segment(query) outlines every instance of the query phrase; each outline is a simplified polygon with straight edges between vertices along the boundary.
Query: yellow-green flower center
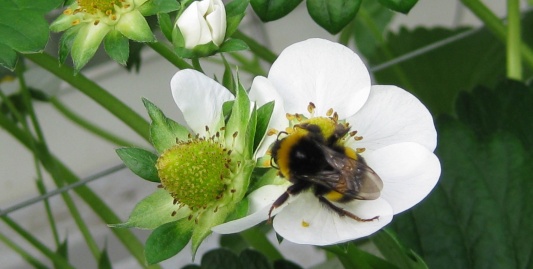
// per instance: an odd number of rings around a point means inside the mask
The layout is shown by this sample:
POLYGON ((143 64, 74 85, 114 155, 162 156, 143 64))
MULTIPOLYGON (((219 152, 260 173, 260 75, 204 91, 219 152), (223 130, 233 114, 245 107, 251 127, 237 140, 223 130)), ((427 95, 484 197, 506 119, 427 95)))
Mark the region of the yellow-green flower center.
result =
POLYGON ((105 14, 109 15, 110 13, 114 13, 114 5, 118 3, 120 3, 120 1, 114 0, 77 0, 79 6, 82 11, 92 14, 96 14, 99 10, 105 14))
POLYGON ((231 160, 228 151, 221 144, 209 139, 198 139, 177 144, 165 151, 159 158, 156 165, 161 182, 163 186, 181 205, 185 205, 194 210, 202 208, 206 208, 221 198, 227 187, 231 172, 231 160))

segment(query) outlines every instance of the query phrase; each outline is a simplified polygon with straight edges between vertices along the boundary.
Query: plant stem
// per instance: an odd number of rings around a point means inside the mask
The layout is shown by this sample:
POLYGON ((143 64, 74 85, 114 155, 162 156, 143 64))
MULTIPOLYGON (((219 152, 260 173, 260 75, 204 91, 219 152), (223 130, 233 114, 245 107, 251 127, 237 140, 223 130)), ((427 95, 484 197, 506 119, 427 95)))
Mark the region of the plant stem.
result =
MULTIPOLYGON (((505 28, 500 19, 488 8, 484 4, 478 0, 462 0, 460 1, 475 14, 486 26, 495 36, 503 42, 506 42, 507 37, 507 33, 505 28)), ((525 62, 533 69, 533 51, 530 47, 523 43, 520 43, 520 51, 523 58, 525 62)))
POLYGON ((271 261, 280 260, 278 259, 283 259, 283 255, 279 251, 268 239, 265 232, 261 231, 257 228, 253 227, 240 233, 240 234, 245 240, 248 244, 257 250, 262 253, 271 261))
POLYGON ((180 69, 193 69, 193 66, 192 66, 184 60, 176 55, 176 54, 165 45, 159 42, 154 42, 152 43, 147 43, 147 45, 151 47, 151 48, 162 56, 175 66, 179 68, 180 69))
POLYGON ((507 0, 507 38, 506 42, 507 54, 507 77, 511 79, 520 80, 522 79, 522 75, 521 56, 520 51, 521 37, 520 14, 520 5, 519 0, 507 0))
POLYGON ((233 36, 232 37, 243 40, 250 48, 252 52, 259 57, 264 60, 272 64, 276 59, 277 55, 271 51, 271 50, 264 46, 260 44, 256 41, 238 30, 233 34, 233 36))
POLYGON ((90 132, 116 145, 123 146, 135 146, 135 143, 128 141, 109 132, 104 129, 97 126, 78 115, 63 104, 55 97, 51 97, 50 100, 51 104, 61 113, 67 118, 78 125, 90 132))
MULTIPOLYGON (((59 247, 61 243, 60 244, 59 236, 57 228, 53 214, 50 206, 49 199, 44 199, 43 201, 46 213, 50 226, 54 240, 55 243, 57 247, 59 247)), ((34 154, 34 160, 36 168, 37 174, 38 174, 36 183, 38 191, 39 191, 40 195, 44 195, 47 191, 42 178, 41 172, 39 165, 38 160, 34 154)))
POLYGON ((21 257, 35 268, 42 269, 47 269, 48 267, 37 259, 32 256, 23 248, 19 246, 1 233, 0 234, 0 241, 5 242, 3 243, 21 256, 21 257))
POLYGON ((39 53, 37 54, 25 54, 25 57, 47 70, 76 88, 110 112, 136 132, 147 141, 149 141, 149 124, 145 119, 117 98, 95 83, 81 74, 79 72, 77 75, 73 69, 65 65, 59 65, 57 59, 45 53, 39 53))

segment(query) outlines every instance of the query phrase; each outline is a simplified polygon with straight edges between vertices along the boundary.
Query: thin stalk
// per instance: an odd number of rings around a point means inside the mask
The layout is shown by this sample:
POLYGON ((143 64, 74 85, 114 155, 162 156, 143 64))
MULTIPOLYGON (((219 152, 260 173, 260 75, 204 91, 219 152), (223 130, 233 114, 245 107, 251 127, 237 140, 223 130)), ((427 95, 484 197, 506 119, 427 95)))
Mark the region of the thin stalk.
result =
POLYGON ((155 42, 151 43, 146 44, 175 66, 179 68, 180 69, 193 69, 193 66, 192 66, 184 60, 178 56, 171 50, 165 45, 159 42, 155 42))
MULTIPOLYGON (((43 201, 45 209, 46 214, 48 219, 56 247, 59 247, 60 243, 59 235, 58 232, 54 217, 50 206, 49 199, 44 199, 43 201)), ((42 179, 42 176, 40 170, 38 161, 36 157, 34 157, 35 167, 36 165, 36 170, 38 174, 36 182, 37 188, 40 194, 42 195, 46 193, 47 191, 42 179)))
POLYGON ((520 5, 519 0, 507 0, 507 30, 506 51, 507 59, 506 57, 507 71, 507 77, 511 79, 520 80, 522 79, 522 75, 521 54, 520 50, 521 38, 520 5))
POLYGON ((20 255, 24 260, 30 264, 35 268, 40 269, 47 269, 48 267, 30 254, 23 248, 19 246, 14 242, 7 237, 0 233, 0 241, 1 241, 7 246, 20 255))
POLYGON ((51 97, 50 100, 51 104, 62 114, 67 118, 81 127, 90 132, 116 145, 123 146, 133 146, 136 144, 113 134, 81 117, 62 103, 55 97, 51 97))
POLYGON ((193 58, 191 59, 193 66, 193 68, 198 71, 202 73, 204 73, 203 69, 202 68, 200 63, 199 58, 193 58))
MULTIPOLYGON (((461 0, 462 3, 480 19, 491 32, 501 41, 505 43, 507 39, 507 32, 500 18, 499 18, 487 7, 483 3, 478 0, 461 0)), ((523 58, 526 63, 533 69, 533 50, 528 46, 522 42, 520 44, 520 51, 523 58)))
MULTIPOLYGON (((21 89, 22 98, 32 123, 33 128, 38 136, 38 141, 34 150, 35 157, 39 159, 43 164, 51 160, 51 168, 49 171, 57 187, 61 187, 64 183, 55 163, 52 158, 44 137, 41 127, 34 110, 29 90, 26 86, 25 80, 21 64, 18 64, 16 70, 21 89)), ((99 249, 94 239, 90 233, 77 208, 68 193, 62 193, 62 197, 85 240, 95 259, 98 259, 100 255, 99 249)))
POLYGON ((253 53, 262 59, 272 64, 276 59, 277 55, 271 51, 271 50, 264 46, 260 44, 256 41, 238 30, 233 34, 233 36, 232 37, 243 40, 250 48, 253 53))
POLYGON ((283 259, 283 255, 279 251, 267 238, 265 233, 256 228, 251 228, 240 233, 240 234, 248 244, 257 250, 262 253, 271 261, 280 260, 278 259, 283 259))
MULTIPOLYGON (((88 187, 84 185, 76 188, 74 190, 105 223, 119 223, 123 221, 116 215, 110 207, 88 187)), ((141 266, 145 267, 144 250, 143 245, 135 235, 129 229, 110 229, 122 243, 139 262, 141 266)), ((3 114, 0 112, 0 126, 8 132, 13 137, 18 140, 21 144, 30 149, 30 144, 32 143, 33 137, 19 128, 3 114)), ((51 156, 52 161, 56 164, 54 168, 50 161, 43 163, 43 166, 48 172, 53 168, 57 169, 62 176, 64 181, 70 184, 77 183, 80 179, 59 160, 55 157, 51 156)), ((155 265, 148 268, 160 268, 159 266, 155 265)))
POLYGON ((57 254, 51 250, 44 244, 37 239, 33 235, 7 216, 2 216, 1 218, 4 222, 21 236, 32 245, 40 252, 42 253, 52 261, 57 264, 63 268, 70 268, 74 269, 74 267, 66 260, 61 256, 57 254))
POLYGON ((28 59, 47 70, 79 90, 118 118, 147 141, 149 141, 149 124, 145 119, 132 109, 117 98, 91 80, 79 73, 78 74, 71 68, 65 65, 59 65, 57 59, 45 53, 38 53, 36 54, 25 54, 24 56, 28 59))

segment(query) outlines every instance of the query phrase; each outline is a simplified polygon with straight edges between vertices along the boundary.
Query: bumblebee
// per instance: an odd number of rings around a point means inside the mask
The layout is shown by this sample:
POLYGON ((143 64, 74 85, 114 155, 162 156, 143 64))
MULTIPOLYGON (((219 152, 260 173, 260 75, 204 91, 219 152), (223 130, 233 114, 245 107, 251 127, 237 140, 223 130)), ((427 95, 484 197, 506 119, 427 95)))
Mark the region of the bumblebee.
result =
POLYGON ((371 221, 378 218, 364 219, 333 204, 333 202, 340 203, 345 203, 355 200, 373 200, 379 198, 383 185, 382 180, 366 163, 362 157, 352 149, 343 145, 342 141, 349 132, 351 128, 329 118, 313 118, 305 122, 294 126, 291 133, 282 132, 278 134, 278 139, 271 148, 272 166, 279 169, 279 175, 289 180, 292 184, 272 205, 269 212, 269 220, 271 220, 271 214, 274 209, 284 204, 291 195, 295 195, 307 190, 312 190, 320 202, 341 216, 346 216, 360 222, 371 221), (285 137, 280 138, 284 133, 285 137))

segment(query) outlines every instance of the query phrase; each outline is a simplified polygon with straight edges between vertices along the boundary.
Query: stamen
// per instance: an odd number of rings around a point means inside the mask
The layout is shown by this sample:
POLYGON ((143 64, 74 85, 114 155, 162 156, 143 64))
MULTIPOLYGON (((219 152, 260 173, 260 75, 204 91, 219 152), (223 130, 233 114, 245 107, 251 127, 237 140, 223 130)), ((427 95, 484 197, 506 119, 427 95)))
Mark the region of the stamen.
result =
POLYGON ((269 129, 267 132, 267 136, 270 136, 278 134, 278 130, 274 129, 269 129))
POLYGON ((357 141, 359 141, 363 139, 363 137, 361 136, 354 136, 354 139, 357 141))
POLYGON ((326 111, 326 116, 331 117, 334 111, 333 108, 329 108, 327 112, 326 111))
POLYGON ((312 102, 310 102, 307 108, 308 112, 312 115, 314 115, 314 112, 316 107, 314 103, 312 102))
POLYGON ((365 152, 366 148, 356 148, 356 153, 360 154, 361 153, 365 152))

